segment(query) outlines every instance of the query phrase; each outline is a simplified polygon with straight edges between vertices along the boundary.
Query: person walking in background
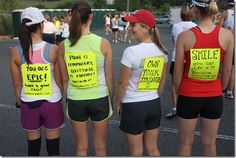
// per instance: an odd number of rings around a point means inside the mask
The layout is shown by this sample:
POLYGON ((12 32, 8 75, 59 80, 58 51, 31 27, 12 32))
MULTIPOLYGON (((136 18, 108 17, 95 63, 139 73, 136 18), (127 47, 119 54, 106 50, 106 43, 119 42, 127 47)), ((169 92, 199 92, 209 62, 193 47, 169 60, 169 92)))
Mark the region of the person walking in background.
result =
POLYGON ((191 156, 192 149, 192 145, 194 141, 195 131, 199 119, 201 124, 200 129, 201 133, 202 155, 205 156, 217 156, 216 147, 216 138, 220 120, 223 110, 222 90, 226 88, 230 75, 232 63, 228 61, 232 61, 233 49, 233 37, 231 32, 214 24, 212 21, 212 16, 216 14, 218 10, 217 7, 216 2, 207 0, 193 0, 194 12, 195 16, 199 19, 199 24, 195 27, 180 34, 177 40, 176 47, 176 56, 174 72, 174 81, 178 96, 177 105, 177 111, 179 131, 180 143, 178 154, 180 156, 191 156), (219 74, 219 69, 221 63, 222 65, 222 75, 219 74))
POLYGON ((104 16, 105 20, 105 33, 107 36, 109 32, 111 32, 110 28, 111 26, 111 19, 109 14, 107 14, 104 16))
POLYGON ((54 24, 50 21, 50 19, 49 15, 45 15, 45 19, 46 19, 44 22, 43 32, 42 36, 43 40, 49 43, 54 44, 55 44, 55 28, 54 24))
POLYGON ((159 32, 155 26, 155 17, 148 10, 140 9, 133 14, 123 17, 123 21, 130 22, 130 27, 132 34, 140 43, 137 45, 126 48, 123 54, 121 62, 120 75, 116 96, 115 103, 116 111, 119 116, 121 116, 120 129, 124 132, 127 139, 130 153, 133 156, 143 156, 143 144, 149 156, 160 156, 160 152, 158 146, 159 129, 161 117, 161 109, 159 96, 163 93, 165 82, 167 78, 167 72, 168 52, 163 45, 161 41, 159 32))
POLYGON ((224 1, 217 1, 218 3, 218 9, 219 7, 217 14, 213 16, 212 20, 214 24, 222 27, 227 17, 227 12, 226 8, 225 10, 226 6, 224 1))
POLYGON ((39 156, 41 148, 41 143, 42 127, 45 127, 46 147, 49 156, 55 156, 59 155, 60 128, 63 126, 64 122, 63 106, 61 102, 62 81, 59 68, 59 65, 57 61, 57 46, 53 44, 47 43, 42 40, 41 35, 43 30, 44 18, 42 13, 38 8, 31 7, 24 9, 21 15, 21 22, 19 34, 20 45, 11 49, 9 62, 13 85, 17 103, 16 106, 20 108, 20 116, 22 128, 25 130, 28 143, 28 156, 39 156))
MULTIPOLYGON (((124 22, 125 24, 125 30, 124 28, 125 32, 124 42, 125 44, 127 40, 129 44, 130 42, 131 44, 131 31, 129 25, 131 24, 128 22, 124 22)), ((130 15, 130 13, 126 14, 129 15, 130 15)))
MULTIPOLYGON (((228 4, 229 8, 227 11, 227 17, 224 23, 224 27, 227 29, 231 30, 232 32, 233 35, 235 30, 234 23, 234 17, 235 19, 234 14, 235 16, 234 9, 234 1, 232 0, 228 0, 228 4)), ((234 54, 235 54, 233 51, 232 67, 230 78, 228 83, 226 89, 223 90, 223 96, 230 99, 234 99, 233 89, 234 89, 235 76, 234 59, 234 54)))
POLYGON ((177 99, 176 90, 175 90, 173 74, 175 62, 176 50, 176 41, 180 33, 189 29, 196 26, 196 24, 192 22, 193 15, 192 8, 191 10, 186 2, 181 8, 180 16, 182 21, 173 25, 172 30, 172 38, 175 46, 173 52, 172 50, 172 55, 170 69, 169 71, 172 77, 172 84, 171 88, 172 102, 173 107, 166 115, 167 118, 173 118, 175 115, 176 117, 176 107, 177 99))
POLYGON ((52 22, 54 23, 55 29, 56 40, 56 44, 60 44, 59 43, 61 40, 61 22, 56 18, 58 17, 54 16, 52 18, 52 22))
POLYGON ((120 42, 124 42, 124 23, 122 19, 123 15, 124 17, 123 13, 120 13, 118 19, 118 26, 119 24, 118 29, 118 39, 120 42))
POLYGON ((67 16, 66 14, 67 20, 67 22, 70 26, 71 17, 72 15, 71 10, 70 8, 67 12, 67 16))
POLYGON ((64 21, 61 27, 62 31, 62 36, 61 34, 62 38, 62 41, 69 37, 69 22, 68 24, 69 20, 68 16, 65 16, 64 19, 64 21))
POLYGON ((118 19, 118 15, 117 14, 113 15, 113 16, 111 20, 112 34, 112 42, 118 43, 118 28, 119 24, 118 19))
POLYGON ((112 50, 109 41, 90 32, 90 28, 93 18, 92 10, 88 3, 84 2, 79 2, 74 5, 72 9, 72 16, 69 29, 70 33, 69 37, 59 44, 59 59, 61 71, 63 77, 64 93, 67 97, 67 115, 71 122, 74 132, 76 144, 76 156, 87 156, 88 148, 88 119, 92 119, 93 131, 93 143, 96 156, 106 156, 106 134, 108 123, 108 119, 112 113, 109 98, 112 99, 113 93, 113 81, 112 50))

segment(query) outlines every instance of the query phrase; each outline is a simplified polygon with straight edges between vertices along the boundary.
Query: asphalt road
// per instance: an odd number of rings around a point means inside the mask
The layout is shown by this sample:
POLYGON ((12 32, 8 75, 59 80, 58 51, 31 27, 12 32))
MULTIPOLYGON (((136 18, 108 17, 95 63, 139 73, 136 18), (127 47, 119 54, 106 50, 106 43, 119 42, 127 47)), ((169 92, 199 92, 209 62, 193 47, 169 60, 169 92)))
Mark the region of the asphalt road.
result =
MULTIPOLYGON (((9 57, 9 47, 14 46, 18 44, 18 40, 10 40, 6 41, 0 41, 0 115, 0 156, 26 156, 27 148, 27 144, 25 135, 19 123, 19 110, 14 107, 15 99, 11 83, 11 80, 8 63, 9 57)), ((160 130, 159 146, 162 156, 176 156, 178 145, 179 147, 179 137, 178 133, 177 120, 176 118, 170 119, 165 119, 165 113, 171 108, 170 77, 169 75, 164 94, 161 98, 162 114, 162 118, 160 130)), ((234 100, 224 99, 224 111, 218 132, 217 145, 217 152, 218 156, 235 156, 235 113, 234 100)), ((118 128, 119 120, 114 114, 109 122, 107 141, 107 150, 108 156, 129 156, 127 144, 123 134, 118 128)), ((75 156, 75 143, 70 123, 66 119, 66 125, 62 130, 61 141, 60 145, 61 156, 75 156)), ((113 53, 114 72, 116 81, 118 81, 120 62, 123 51, 129 44, 120 43, 116 44, 112 43, 113 53)), ((167 25, 160 25, 159 28, 165 45, 170 52, 172 51, 173 47, 171 36, 171 28, 167 25)), ((201 154, 200 135, 199 128, 198 126, 195 136, 195 142, 193 146, 193 156, 200 156, 201 154)), ((92 146, 92 136, 91 130, 89 130, 90 134, 89 141, 89 156, 94 156, 94 152, 92 146)), ((95 30, 94 32, 110 40, 111 36, 106 36, 103 30, 95 30)), ((45 145, 45 140, 43 140, 42 147, 41 156, 47 156, 45 145)), ((92 129, 90 125, 88 129, 92 129)), ((132 42, 131 45, 136 43, 132 42)))

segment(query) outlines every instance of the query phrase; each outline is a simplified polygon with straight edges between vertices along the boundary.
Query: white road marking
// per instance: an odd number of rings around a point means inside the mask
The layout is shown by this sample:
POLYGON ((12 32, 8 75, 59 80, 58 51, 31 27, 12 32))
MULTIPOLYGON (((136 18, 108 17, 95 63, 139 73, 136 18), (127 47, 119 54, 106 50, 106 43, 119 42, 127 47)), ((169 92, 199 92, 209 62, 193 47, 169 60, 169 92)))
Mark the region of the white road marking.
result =
MULTIPOLYGON (((218 134, 217 137, 217 139, 220 139, 234 141, 235 140, 234 136, 231 136, 218 134)), ((160 126, 160 131, 162 131, 172 133, 179 133, 178 130, 178 129, 171 128, 161 127, 160 126)), ((109 124, 119 124, 120 122, 121 121, 113 120, 109 120, 109 124)), ((200 136, 202 134, 200 132, 196 131, 195 134, 196 136, 200 136)))
MULTIPOLYGON (((172 128, 160 127, 160 131, 172 133, 178 133, 178 129, 172 128)), ((234 141, 235 140, 234 136, 231 136, 218 134, 217 137, 219 139, 234 141)), ((15 109, 17 110, 17 108, 15 108, 15 106, 3 104, 0 104, 0 108, 4 108, 15 109)), ((120 122, 121 121, 115 120, 109 120, 109 124, 116 125, 118 125, 120 122)), ((200 136, 201 134, 200 132, 196 131, 195 134, 196 136, 200 136)))

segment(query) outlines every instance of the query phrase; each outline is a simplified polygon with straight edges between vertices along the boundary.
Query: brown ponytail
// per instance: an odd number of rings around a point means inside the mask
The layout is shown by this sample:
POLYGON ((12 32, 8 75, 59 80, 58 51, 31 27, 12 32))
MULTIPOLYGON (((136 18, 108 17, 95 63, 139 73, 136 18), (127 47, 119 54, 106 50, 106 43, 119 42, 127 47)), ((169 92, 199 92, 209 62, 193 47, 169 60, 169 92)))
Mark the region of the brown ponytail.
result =
MULTIPOLYGON (((23 19, 21 25, 20 24, 19 34, 19 38, 21 46, 23 50, 23 56, 24 56, 26 61, 28 64, 33 63, 30 60, 29 55, 30 57, 29 52, 31 47, 32 49, 32 40, 31 35, 32 33, 37 31, 38 27, 42 27, 40 26, 40 22, 39 24, 35 24, 30 26, 26 26, 25 23, 30 22, 32 21, 28 19, 23 19)), ((33 53, 33 51, 31 48, 31 53, 33 53)))
POLYGON ((92 12, 91 8, 88 3, 84 2, 80 2, 76 4, 72 7, 72 17, 70 23, 69 31, 70 33, 69 38, 68 38, 71 43, 70 45, 71 47, 75 45, 80 38, 82 34, 82 25, 86 24, 88 22, 89 16, 92 12))

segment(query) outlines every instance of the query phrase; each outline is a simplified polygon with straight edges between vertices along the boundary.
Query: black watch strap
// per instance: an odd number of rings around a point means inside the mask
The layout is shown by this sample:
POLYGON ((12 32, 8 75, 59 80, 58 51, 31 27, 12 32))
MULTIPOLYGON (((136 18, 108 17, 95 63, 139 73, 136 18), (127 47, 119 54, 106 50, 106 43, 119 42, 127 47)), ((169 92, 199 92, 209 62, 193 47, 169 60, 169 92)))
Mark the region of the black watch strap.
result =
POLYGON ((16 108, 20 108, 20 106, 16 101, 15 106, 16 108))

